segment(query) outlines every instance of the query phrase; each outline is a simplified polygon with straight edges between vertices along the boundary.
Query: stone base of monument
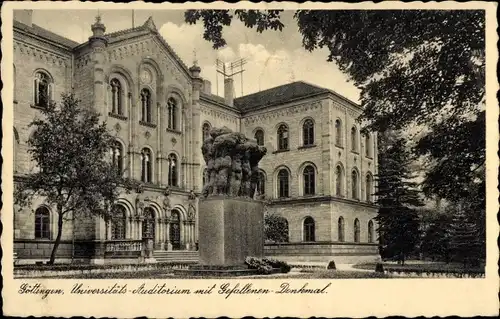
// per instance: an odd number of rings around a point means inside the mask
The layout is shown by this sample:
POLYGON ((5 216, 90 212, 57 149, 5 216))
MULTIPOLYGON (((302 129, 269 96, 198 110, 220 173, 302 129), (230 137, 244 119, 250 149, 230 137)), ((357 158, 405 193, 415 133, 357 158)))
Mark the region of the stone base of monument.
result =
POLYGON ((245 258, 249 256, 260 258, 264 257, 264 207, 262 202, 251 199, 220 196, 216 196, 200 200, 199 205, 199 242, 200 264, 207 266, 237 266, 245 264, 245 258))
POLYGON ((246 257, 264 258, 264 207, 262 202, 251 199, 222 196, 215 196, 199 200, 198 228, 199 232, 199 264, 174 272, 198 276, 229 276, 250 275, 258 273, 256 269, 249 269, 245 262, 246 257))

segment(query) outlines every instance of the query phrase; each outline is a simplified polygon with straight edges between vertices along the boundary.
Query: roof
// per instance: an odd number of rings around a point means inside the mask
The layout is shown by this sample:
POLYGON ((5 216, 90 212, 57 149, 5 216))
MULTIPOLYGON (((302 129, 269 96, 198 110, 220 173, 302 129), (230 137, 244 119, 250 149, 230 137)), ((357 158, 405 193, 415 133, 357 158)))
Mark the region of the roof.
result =
POLYGON ((179 56, 173 49, 158 32, 157 28, 151 16, 144 22, 143 25, 136 27, 109 33, 106 33, 105 36, 109 39, 129 34, 144 31, 153 32, 157 37, 162 44, 173 57, 181 66, 188 75, 190 75, 189 69, 179 56))
MULTIPOLYGON (((187 66, 173 49, 158 32, 157 28, 151 16, 144 23, 143 25, 137 27, 104 34, 106 38, 110 39, 129 34, 145 31, 154 33, 162 44, 167 50, 181 66, 188 75, 191 75, 187 66)), ((73 49, 81 45, 85 45, 85 43, 81 44, 54 33, 34 24, 30 27, 14 19, 14 27, 34 35, 51 41, 59 44, 69 49, 73 49)))
POLYGON ((233 104, 242 111, 249 111, 253 109, 285 103, 295 99, 331 92, 327 89, 323 88, 301 81, 295 82, 279 86, 259 92, 243 96, 235 99, 233 104))
POLYGON ((200 92, 200 97, 205 98, 205 99, 210 101, 213 102, 226 105, 226 102, 224 98, 220 96, 212 94, 209 94, 204 92, 200 92))
POLYGON ((59 35, 45 29, 34 24, 31 26, 26 25, 18 21, 14 20, 13 23, 14 28, 20 29, 33 35, 59 44, 70 49, 72 49, 79 45, 79 43, 71 40, 59 35))

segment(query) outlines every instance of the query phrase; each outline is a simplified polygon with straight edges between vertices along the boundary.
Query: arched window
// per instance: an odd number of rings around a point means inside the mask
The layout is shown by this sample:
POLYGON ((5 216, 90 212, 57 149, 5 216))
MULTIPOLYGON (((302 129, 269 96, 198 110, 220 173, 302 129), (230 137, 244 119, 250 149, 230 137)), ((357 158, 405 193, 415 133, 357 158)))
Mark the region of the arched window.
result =
POLYGON ((14 64, 13 67, 13 89, 14 87, 13 94, 13 99, 14 103, 17 103, 17 85, 16 72, 16 68, 14 64))
POLYGON ((285 198, 289 197, 289 174, 287 170, 285 169, 281 169, 278 173, 278 197, 281 198, 285 198))
POLYGON ((38 107, 47 107, 49 103, 52 98, 52 92, 53 86, 50 79, 49 75, 44 72, 39 71, 35 74, 34 85, 34 105, 38 107))
POLYGON ((146 207, 144 210, 144 219, 142 223, 142 238, 145 239, 154 239, 155 237, 155 225, 154 210, 150 207, 146 207))
POLYGON ((307 217, 304 221, 304 241, 309 242, 314 242, 315 240, 315 222, 313 218, 311 217, 307 217))
POLYGON ((306 146, 310 146, 314 145, 314 124, 312 120, 311 119, 307 119, 304 123, 302 128, 303 134, 303 145, 306 146))
POLYGON ((304 195, 314 195, 315 193, 315 170, 313 166, 309 165, 304 168, 303 174, 304 190, 304 195))
POLYGON ((112 99, 111 104, 112 104, 112 108, 111 112, 115 114, 123 115, 123 89, 119 80, 115 78, 114 78, 110 81, 111 91, 111 95, 112 99))
POLYGON ((289 242, 289 224, 288 220, 284 218, 283 221, 283 233, 282 242, 289 242))
POLYGON ((372 193, 373 195, 373 178, 371 174, 367 174, 366 177, 366 201, 368 202, 372 202, 373 200, 372 193))
POLYGON ((360 223, 358 219, 356 218, 354 222, 354 242, 360 242, 360 223))
POLYGON ((336 189, 336 196, 341 197, 345 196, 344 195, 344 173, 342 167, 339 165, 337 165, 335 173, 336 189))
POLYGON ((260 129, 256 131, 254 137, 257 142, 258 145, 263 146, 264 144, 264 132, 260 129))
POLYGON ((168 185, 177 187, 178 185, 178 163, 177 158, 175 154, 170 154, 168 158, 168 185))
POLYGON ((152 158, 150 149, 144 148, 141 153, 141 181, 147 183, 152 183, 152 158))
POLYGON ((125 239, 126 235, 126 212, 125 208, 121 205, 114 205, 113 210, 111 218, 111 239, 117 240, 121 239, 125 239))
POLYGON ((210 133, 211 127, 209 123, 204 123, 202 127, 202 142, 204 142, 210 135, 210 133))
POLYGON ((168 113, 167 128, 173 130, 177 130, 177 119, 178 107, 177 102, 174 98, 170 98, 168 101, 167 105, 168 113))
POLYGON ((259 172, 258 191, 259 195, 264 195, 265 193, 265 188, 266 178, 264 173, 263 172, 259 172))
POLYGON ((344 221, 343 217, 339 217, 338 222, 338 241, 340 242, 344 242, 345 240, 345 228, 344 221))
POLYGON ((141 122, 152 123, 152 107, 151 94, 149 90, 145 88, 141 90, 141 101, 142 107, 141 118, 141 122))
POLYGON ((280 125, 277 132, 278 146, 278 150, 288 150, 289 148, 289 135, 288 128, 285 124, 281 124, 283 125, 280 125))
POLYGON ((351 150, 355 152, 358 150, 357 139, 357 131, 356 127, 353 126, 351 129, 351 150))
POLYGON ((115 141, 112 147, 111 152, 113 166, 117 168, 119 172, 123 172, 123 149, 121 143, 117 141, 115 141))
POLYGON ((335 122, 335 142, 337 146, 342 146, 342 124, 339 118, 335 122))
POLYGON ((368 224, 368 241, 369 243, 373 243, 374 241, 374 225, 372 220, 370 220, 368 224))
POLYGON ((372 148, 371 143, 371 138, 369 133, 366 133, 365 138, 365 156, 368 157, 372 157, 372 151, 371 153, 372 148))
POLYGON ((18 153, 19 152, 19 148, 20 140, 19 135, 15 127, 13 128, 14 140, 13 146, 14 156, 14 172, 17 172, 19 169, 19 165, 20 161, 18 153))
POLYGON ((206 168, 203 170, 202 179, 202 186, 205 186, 208 180, 208 175, 207 177, 208 172, 206 168))
POLYGON ((358 174, 356 170, 353 170, 351 175, 352 189, 352 199, 359 199, 359 191, 358 193, 359 187, 359 183, 358 174))
POLYGON ((42 206, 42 207, 37 208, 35 212, 35 239, 51 239, 50 224, 50 213, 48 209, 48 208, 42 206))

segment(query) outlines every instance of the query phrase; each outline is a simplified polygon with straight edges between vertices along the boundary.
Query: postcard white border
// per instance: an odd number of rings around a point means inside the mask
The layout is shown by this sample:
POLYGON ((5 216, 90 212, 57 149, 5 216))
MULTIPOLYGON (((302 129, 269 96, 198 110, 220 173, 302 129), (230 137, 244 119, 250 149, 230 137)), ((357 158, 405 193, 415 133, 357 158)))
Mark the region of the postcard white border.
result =
POLYGON ((13 266, 12 259, 13 247, 12 188, 13 172, 12 143, 13 108, 9 107, 12 97, 12 82, 4 79, 10 79, 13 71, 12 40, 13 34, 12 9, 62 9, 63 2, 4 2, 2 8, 2 63, 1 67, 3 83, 2 98, 4 102, 2 125, 4 134, 2 152, 4 166, 2 170, 3 206, 1 217, 3 227, 2 242, 3 256, 2 263, 4 311, 5 315, 26 316, 65 316, 162 317, 221 316, 238 317, 250 315, 257 317, 292 316, 297 317, 324 316, 328 317, 337 316, 357 317, 397 315, 414 316, 440 316, 457 315, 466 316, 498 314, 499 307, 498 294, 499 289, 497 237, 500 231, 496 217, 498 209, 498 121, 499 110, 496 95, 498 88, 496 69, 498 59, 497 44, 496 3, 477 2, 407 3, 389 1, 382 3, 363 2, 359 3, 334 3, 330 4, 277 2, 265 5, 244 2, 236 4, 217 3, 157 4, 135 2, 131 4, 64 2, 64 9, 122 9, 174 9, 183 10, 191 8, 232 8, 341 9, 486 9, 486 24, 487 152, 487 256, 486 277, 482 279, 400 279, 286 280, 299 288, 304 281, 320 286, 327 282, 333 283, 325 295, 234 295, 227 299, 217 294, 201 296, 191 295, 148 295, 74 296, 70 295, 54 296, 42 300, 39 295, 21 295, 17 293, 21 282, 33 283, 38 282, 49 288, 58 287, 68 290, 77 282, 82 282, 86 285, 104 288, 116 282, 126 283, 131 286, 141 283, 167 282, 169 286, 188 288, 202 288, 225 282, 251 283, 256 287, 276 287, 285 280, 203 280, 63 280, 51 279, 27 280, 13 279, 13 266))

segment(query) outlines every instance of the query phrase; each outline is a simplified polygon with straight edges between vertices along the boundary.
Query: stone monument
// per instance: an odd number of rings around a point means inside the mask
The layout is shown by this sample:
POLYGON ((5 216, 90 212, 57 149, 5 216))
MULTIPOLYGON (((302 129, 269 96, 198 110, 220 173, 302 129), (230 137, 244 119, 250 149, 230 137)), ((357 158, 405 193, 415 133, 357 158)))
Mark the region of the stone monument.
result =
POLYGON ((213 128, 204 142, 202 148, 202 153, 207 166, 207 180, 202 192, 202 197, 199 202, 199 241, 200 261, 202 265, 213 266, 217 265, 230 266, 244 265, 246 256, 263 257, 264 243, 263 225, 264 217, 264 206, 262 202, 254 199, 259 177, 258 163, 266 153, 266 148, 247 138, 242 133, 234 132, 224 126, 223 128, 213 128))

